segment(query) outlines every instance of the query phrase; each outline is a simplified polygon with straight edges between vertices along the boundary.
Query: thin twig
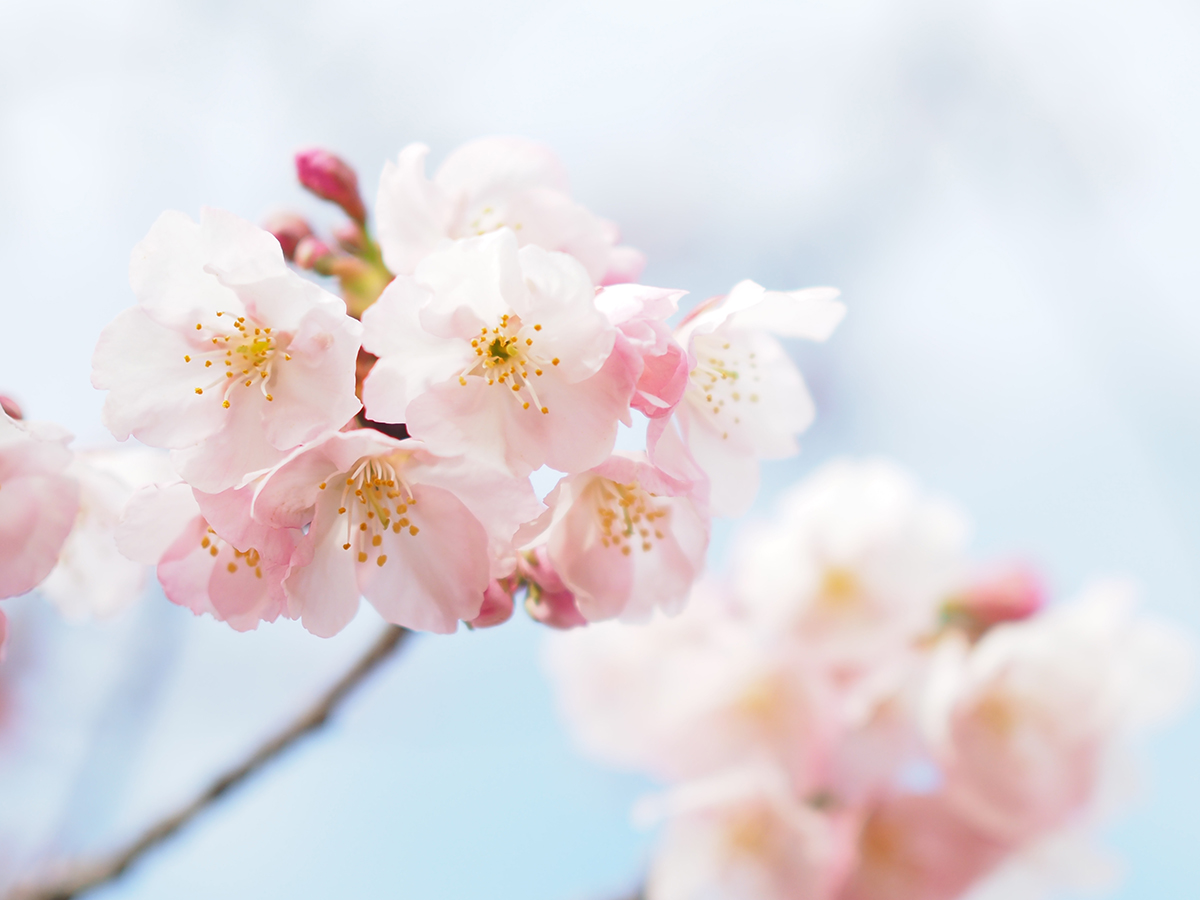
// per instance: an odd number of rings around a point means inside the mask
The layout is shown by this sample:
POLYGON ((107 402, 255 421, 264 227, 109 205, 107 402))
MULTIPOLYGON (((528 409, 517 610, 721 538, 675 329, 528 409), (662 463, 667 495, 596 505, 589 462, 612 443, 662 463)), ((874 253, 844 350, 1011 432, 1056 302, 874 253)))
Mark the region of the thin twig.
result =
POLYGON ((102 859, 70 867, 52 883, 20 885, 8 895, 7 900, 68 900, 118 878, 149 851, 179 831, 198 814, 284 752, 303 737, 323 726, 348 695, 400 646, 411 632, 397 626, 388 626, 371 648, 319 699, 281 732, 263 744, 249 757, 216 779, 194 799, 175 812, 155 823, 127 846, 102 859))

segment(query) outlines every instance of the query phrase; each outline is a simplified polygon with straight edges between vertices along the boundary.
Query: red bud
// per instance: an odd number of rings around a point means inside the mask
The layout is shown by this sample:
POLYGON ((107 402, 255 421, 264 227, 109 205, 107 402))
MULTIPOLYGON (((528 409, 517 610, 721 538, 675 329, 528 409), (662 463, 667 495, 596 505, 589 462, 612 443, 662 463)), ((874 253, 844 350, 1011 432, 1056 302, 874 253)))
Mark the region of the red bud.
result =
POLYGON ((304 238, 312 235, 312 230, 306 220, 296 214, 288 213, 279 213, 269 218, 263 227, 279 240, 285 258, 290 261, 294 259, 298 243, 304 238))
POLYGON ((337 204, 353 219, 361 224, 366 221, 366 211, 358 189, 357 176, 351 167, 338 157, 327 151, 314 148, 297 153, 295 159, 298 179, 302 185, 317 196, 337 204))
POLYGON ((0 395, 0 408, 11 418, 17 420, 23 419, 23 412, 20 406, 16 401, 9 397, 4 395, 0 395))

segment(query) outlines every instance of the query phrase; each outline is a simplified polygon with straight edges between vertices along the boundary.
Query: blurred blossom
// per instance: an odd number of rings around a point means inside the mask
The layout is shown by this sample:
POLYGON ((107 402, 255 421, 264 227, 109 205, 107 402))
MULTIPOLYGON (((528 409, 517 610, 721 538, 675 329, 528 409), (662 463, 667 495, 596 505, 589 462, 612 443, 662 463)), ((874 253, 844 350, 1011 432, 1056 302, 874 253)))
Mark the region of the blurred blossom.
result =
POLYGON ((1192 647, 1172 627, 1136 613, 1131 586, 1116 583, 1096 586, 1074 602, 1049 609, 1039 616, 993 629, 969 650, 956 641, 941 648, 930 682, 926 724, 933 752, 945 775, 945 791, 950 803, 993 833, 1014 841, 1058 828, 1084 813, 1098 796, 1112 756, 1134 733, 1179 711, 1192 682, 1192 647))
POLYGON ((77 518, 80 500, 79 481, 71 471, 72 453, 66 448, 71 436, 56 426, 45 423, 18 421, 0 413, 0 598, 14 597, 29 591, 50 573, 77 518))
POLYGON ((143 486, 176 479, 165 453, 134 445, 122 447, 76 451, 69 471, 80 484, 80 502, 76 523, 61 550, 56 565, 39 587, 40 592, 55 604, 66 618, 77 621, 93 616, 106 617, 119 613, 139 598, 145 583, 146 566, 124 556, 118 549, 115 534, 121 515, 134 492, 143 486))
POLYGON ((830 462, 782 497, 778 515, 741 539, 730 583, 703 582, 677 618, 657 617, 646 627, 592 626, 549 640, 546 659, 564 712, 585 749, 611 764, 639 769, 677 784, 648 806, 669 820, 647 884, 649 900, 706 900, 727 897, 826 897, 838 900, 951 900, 1077 831, 1097 824, 1132 735, 1178 711, 1191 688, 1192 645, 1177 629, 1136 613, 1127 585, 1100 586, 1073 603, 1043 609, 1038 579, 1025 571, 975 578, 966 556, 967 523, 954 507, 925 493, 896 465, 876 460, 830 462), (746 769, 773 774, 747 790, 746 769))
POLYGON ((273 235, 279 242, 285 259, 291 261, 295 259, 298 245, 303 239, 308 238, 312 235, 312 229, 306 220, 297 214, 289 213, 280 213, 270 217, 264 224, 264 229, 273 235))

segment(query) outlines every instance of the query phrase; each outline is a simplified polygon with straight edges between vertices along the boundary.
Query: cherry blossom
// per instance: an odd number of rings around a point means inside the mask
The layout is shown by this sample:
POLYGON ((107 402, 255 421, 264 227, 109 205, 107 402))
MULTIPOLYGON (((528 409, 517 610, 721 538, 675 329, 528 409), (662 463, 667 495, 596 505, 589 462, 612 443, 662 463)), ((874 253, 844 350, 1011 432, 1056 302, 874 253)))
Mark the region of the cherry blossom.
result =
POLYGON ((787 629, 816 654, 850 678, 890 665, 893 656, 909 654, 912 641, 933 629, 939 608, 963 585, 967 566, 965 554, 969 527, 964 515, 947 501, 925 495, 911 476, 887 461, 836 460, 825 465, 781 497, 778 513, 771 522, 747 529, 738 544, 738 594, 755 600, 755 610, 765 627, 787 629))
POLYGON ((636 281, 645 259, 633 248, 617 246, 618 232, 614 224, 599 218, 571 200, 565 170, 549 148, 520 138, 496 137, 472 141, 449 155, 431 180, 424 175, 428 146, 413 143, 402 150, 396 162, 387 162, 381 177, 377 205, 379 240, 385 263, 396 274, 413 274, 421 260, 448 241, 486 234, 504 227, 514 230, 522 246, 533 245, 570 254, 582 264, 594 284, 611 284, 636 281))
POLYGON ((526 588, 525 609, 535 621, 553 628, 565 630, 587 625, 588 621, 579 610, 574 593, 568 588, 555 570, 544 545, 538 545, 525 550, 518 558, 516 575, 521 579, 526 588))
POLYGON ((17 421, 0 412, 0 598, 12 597, 34 589, 51 571, 77 518, 80 492, 77 478, 70 473, 71 451, 66 447, 72 437, 61 429, 48 423, 17 421))
MULTIPOLYGON (((774 335, 825 341, 846 312, 833 288, 815 288, 790 292, 771 292, 752 281, 742 281, 726 296, 707 301, 692 311, 677 330, 676 337, 687 348, 694 362, 683 401, 676 409, 675 418, 694 457, 712 481, 711 504, 715 515, 736 516, 746 512, 758 490, 758 459, 782 459, 798 452, 795 435, 807 429, 816 411, 800 373, 774 335)), ((659 434, 667 425, 661 421, 651 435, 659 434)))
POLYGON ((989 833, 959 814, 938 795, 901 795, 889 798, 872 809, 859 834, 855 862, 849 882, 838 895, 839 900, 955 900, 1002 862, 1015 849, 1012 844, 989 833))
POLYGON ((636 390, 631 402, 632 407, 650 418, 660 418, 671 414, 682 397, 687 386, 691 362, 685 349, 674 340, 665 320, 676 311, 679 298, 685 292, 625 284, 605 288, 596 296, 596 304, 619 329, 617 340, 618 350, 629 357, 636 376, 636 390))
POLYGON ((67 619, 78 621, 90 616, 109 617, 122 611, 138 599, 145 583, 146 567, 120 553, 115 540, 115 532, 120 516, 135 490, 151 483, 164 483, 175 479, 164 452, 133 445, 121 447, 77 450, 69 470, 80 484, 80 503, 76 523, 61 550, 55 567, 40 587, 41 594, 53 602, 67 619))
POLYGON ((646 887, 646 900, 796 900, 834 900, 851 869, 857 823, 853 812, 825 810, 794 796, 786 779, 768 768, 750 766, 678 788, 660 805, 669 817, 663 839, 656 852, 646 887))
POLYGON ((451 456, 470 454, 524 476, 545 463, 560 471, 579 472, 601 463, 613 448, 619 421, 629 422, 629 404, 636 378, 625 355, 613 353, 617 330, 597 307, 594 289, 580 265, 570 257, 529 245, 519 250, 513 230, 505 228, 458 242, 425 257, 412 277, 398 277, 364 315, 364 349, 380 357, 362 386, 367 417, 378 422, 401 422, 436 453, 451 456))
POLYGON ((671 781, 701 777, 748 760, 759 760, 783 767, 797 791, 817 793, 825 788, 841 723, 832 693, 801 653, 753 628, 716 583, 701 581, 679 616, 656 615, 647 624, 632 628, 616 622, 601 623, 556 637, 546 644, 546 662, 558 691, 560 707, 579 744, 588 754, 611 765, 641 770, 671 781))
POLYGON ((277 239, 227 212, 205 208, 198 225, 179 212, 165 212, 134 251, 129 276, 139 304, 120 314, 102 333, 93 360, 93 385, 109 391, 104 408, 105 423, 120 441, 132 434, 150 446, 172 448, 179 473, 194 487, 213 494, 239 484, 246 475, 278 463, 291 448, 345 424, 359 408, 354 377, 361 325, 346 315, 344 302, 287 268, 277 239))
POLYGON ((1028 620, 994 627, 972 649, 961 643, 947 645, 939 657, 939 670, 931 683, 927 727, 945 773, 947 794, 959 809, 993 833, 1012 839, 1057 828, 1087 809, 1100 792, 1111 756, 1135 730, 1162 719, 1180 706, 1190 687, 1193 662, 1191 647, 1175 631, 1151 619, 1134 615, 1131 587, 1118 583, 1098 585, 1077 601, 1028 620))
POLYGON ((470 460, 439 458, 418 440, 396 440, 369 428, 335 434, 299 450, 266 477, 254 493, 253 517, 271 527, 308 528, 301 546, 312 561, 293 568, 284 583, 289 613, 315 634, 327 637, 340 631, 356 614, 360 594, 369 600, 386 620, 411 628, 446 633, 455 631, 458 621, 478 618, 492 578, 510 574, 515 563, 510 540, 520 523, 536 515, 540 507, 528 483, 470 460))
POLYGON ((676 481, 649 464, 644 455, 619 452, 592 470, 563 478, 545 499, 549 510, 522 532, 521 538, 531 544, 544 545, 548 562, 574 598, 579 611, 590 622, 619 616, 628 620, 646 620, 656 607, 672 613, 682 608, 692 584, 702 568, 709 537, 709 520, 702 504, 692 494, 692 485, 676 481))
POLYGON ((238 538, 231 542, 204 515, 192 489, 182 482, 144 486, 132 496, 116 529, 118 549, 131 560, 157 567, 158 578, 168 599, 198 614, 208 614, 240 631, 254 630, 261 621, 270 622, 287 613, 287 601, 281 585, 293 562, 305 561, 300 546, 303 534, 299 529, 268 527, 249 519, 249 506, 254 494, 246 489, 229 491, 216 503, 207 504, 236 526, 238 538))

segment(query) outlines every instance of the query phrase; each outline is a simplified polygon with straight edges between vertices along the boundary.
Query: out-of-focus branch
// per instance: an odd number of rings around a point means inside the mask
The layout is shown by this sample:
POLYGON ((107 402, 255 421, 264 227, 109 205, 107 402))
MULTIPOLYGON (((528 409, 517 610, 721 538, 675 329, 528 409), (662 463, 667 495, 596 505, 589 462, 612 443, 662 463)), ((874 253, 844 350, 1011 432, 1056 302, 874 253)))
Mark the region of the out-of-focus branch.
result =
POLYGON ((18 885, 5 900, 68 900, 118 878, 148 852, 183 828, 198 814, 280 755, 303 737, 323 726, 351 692, 399 648, 411 632, 398 626, 388 626, 381 636, 351 668, 313 704, 282 731, 264 743, 246 759, 216 779, 196 797, 181 808, 155 823, 129 844, 103 859, 65 866, 52 880, 18 885))

